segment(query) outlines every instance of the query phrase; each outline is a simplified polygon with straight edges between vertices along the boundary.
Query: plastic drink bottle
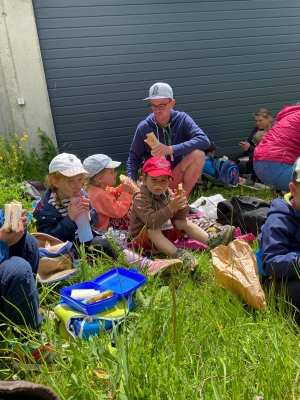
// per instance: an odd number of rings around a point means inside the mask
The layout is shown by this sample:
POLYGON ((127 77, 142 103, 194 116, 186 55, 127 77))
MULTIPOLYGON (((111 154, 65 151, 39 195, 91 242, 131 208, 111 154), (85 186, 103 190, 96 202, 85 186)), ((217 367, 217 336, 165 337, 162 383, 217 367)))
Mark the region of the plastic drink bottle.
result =
POLYGON ((88 212, 84 211, 83 212, 79 214, 77 218, 75 220, 75 224, 76 222, 78 228, 77 231, 79 240, 81 243, 91 241, 93 238, 92 230, 91 229, 90 224, 87 213, 88 212))
MULTIPOLYGON (((87 211, 83 211, 83 212, 79 214, 77 218, 76 217, 75 222, 78 228, 77 230, 79 241, 82 243, 90 241, 93 239, 93 236, 88 216, 87 211)), ((76 199, 75 197, 70 200, 76 199)))

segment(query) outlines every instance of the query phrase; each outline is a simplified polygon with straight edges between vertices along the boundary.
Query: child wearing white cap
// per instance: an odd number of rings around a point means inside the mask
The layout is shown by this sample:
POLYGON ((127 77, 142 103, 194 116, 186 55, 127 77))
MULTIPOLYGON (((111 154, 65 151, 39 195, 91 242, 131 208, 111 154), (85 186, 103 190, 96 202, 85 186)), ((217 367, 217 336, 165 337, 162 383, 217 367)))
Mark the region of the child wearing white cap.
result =
MULTIPOLYGON (((47 179, 49 186, 43 197, 38 203, 34 212, 34 216, 37 222, 37 231, 49 234, 63 241, 77 242, 76 234, 77 228, 75 220, 80 213, 85 210, 89 210, 91 221, 91 225, 94 227, 98 225, 98 216, 96 210, 91 208, 89 200, 86 193, 82 188, 84 179, 89 172, 84 168, 80 160, 74 155, 66 153, 62 153, 54 158, 49 165, 49 174, 46 179, 47 179)), ((120 245, 119 249, 127 265, 146 269, 147 274, 154 275, 160 272, 166 273, 173 269, 182 267, 182 260, 158 260, 152 261, 120 245)), ((91 241, 85 243, 86 249, 88 251, 95 249, 96 255, 99 248, 112 258, 117 259, 118 255, 116 251, 106 238, 97 232, 93 231, 95 235, 91 241)), ((102 158, 102 166, 114 165, 116 164, 109 164, 108 158, 102 158)))
MULTIPOLYGON (((90 207, 90 202, 85 191, 82 188, 87 172, 82 165, 81 161, 74 154, 62 153, 55 157, 51 162, 49 166, 49 174, 46 178, 49 187, 40 201, 37 205, 33 215, 36 220, 37 231, 49 234, 63 241, 69 240, 70 242, 78 243, 76 218, 84 211, 89 212, 91 226, 96 226, 98 222, 98 217, 96 211, 90 207)), ((117 255, 113 247, 105 237, 101 236, 96 236, 90 241, 85 243, 87 250, 89 246, 98 247, 111 257, 116 258, 117 255)))
POLYGON ((99 220, 95 228, 102 230, 106 230, 110 227, 117 229, 123 229, 127 227, 129 223, 128 211, 129 211, 132 201, 132 195, 133 191, 129 178, 117 187, 113 187, 116 183, 116 173, 114 169, 119 166, 120 166, 121 162, 114 161, 109 157, 103 154, 96 154, 84 159, 83 166, 88 173, 88 183, 87 188, 89 198, 93 207, 97 212, 99 220))

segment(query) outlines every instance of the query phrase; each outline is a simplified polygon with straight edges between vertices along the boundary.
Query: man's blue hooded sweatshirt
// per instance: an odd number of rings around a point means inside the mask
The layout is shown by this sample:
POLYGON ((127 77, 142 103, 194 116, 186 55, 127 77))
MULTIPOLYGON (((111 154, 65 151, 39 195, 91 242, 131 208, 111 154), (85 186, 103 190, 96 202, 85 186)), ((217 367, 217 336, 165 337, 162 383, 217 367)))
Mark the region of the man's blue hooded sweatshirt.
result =
POLYGON ((151 148, 145 141, 147 133, 154 132, 160 143, 164 144, 168 146, 172 146, 174 154, 172 156, 168 155, 167 158, 170 161, 172 169, 179 163, 181 162, 184 156, 196 149, 204 150, 210 148, 210 142, 208 138, 202 130, 197 125, 190 116, 183 112, 176 111, 172 109, 169 124, 163 128, 155 122, 154 113, 150 114, 147 118, 138 125, 136 132, 131 145, 129 156, 127 163, 127 174, 132 180, 136 180, 138 171, 141 167, 142 163, 151 157, 151 148))
POLYGON ((298 266, 298 259, 300 255, 300 212, 293 208, 290 201, 291 197, 290 192, 284 196, 284 199, 274 199, 271 205, 266 222, 261 228, 261 232, 258 238, 259 242, 259 246, 262 251, 262 266, 265 274, 277 278, 299 278, 300 274, 300 270, 298 266))

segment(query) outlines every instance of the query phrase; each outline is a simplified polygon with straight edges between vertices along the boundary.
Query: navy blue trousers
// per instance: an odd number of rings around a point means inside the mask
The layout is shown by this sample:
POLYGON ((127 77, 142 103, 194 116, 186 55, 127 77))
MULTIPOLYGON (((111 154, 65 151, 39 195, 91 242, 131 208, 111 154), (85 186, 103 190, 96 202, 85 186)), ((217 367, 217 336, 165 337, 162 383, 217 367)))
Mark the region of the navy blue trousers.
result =
POLYGON ((39 250, 37 241, 31 234, 24 234, 21 240, 10 248, 9 253, 9 258, 4 261, 0 264, 0 312, 6 316, 12 322, 20 326, 27 326, 35 330, 39 330, 43 317, 38 313, 39 301, 35 280, 35 277, 37 273, 39 261, 39 250))

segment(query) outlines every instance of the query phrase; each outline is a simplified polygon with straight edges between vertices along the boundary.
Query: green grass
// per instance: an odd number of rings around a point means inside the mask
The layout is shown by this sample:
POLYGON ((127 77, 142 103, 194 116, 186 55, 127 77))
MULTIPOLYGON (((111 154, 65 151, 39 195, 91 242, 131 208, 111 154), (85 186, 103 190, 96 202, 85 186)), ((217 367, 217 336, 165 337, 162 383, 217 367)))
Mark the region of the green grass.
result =
MULTIPOLYGON (((106 332, 98 337, 93 337, 88 341, 77 340, 66 347, 58 332, 58 324, 47 317, 42 327, 47 340, 55 346, 59 354, 56 370, 50 371, 44 366, 39 373, 21 371, 17 372, 12 369, 11 353, 6 350, 1 352, 0 369, 1 379, 23 379, 47 385, 53 389, 61 399, 144 399, 148 400, 225 399, 231 400, 252 399, 300 399, 299 369, 300 361, 299 329, 290 316, 288 304, 282 299, 276 308, 272 296, 267 296, 268 304, 267 309, 259 311, 247 306, 231 293, 222 289, 215 283, 210 252, 194 252, 199 262, 199 268, 192 277, 183 271, 172 278, 147 277, 147 283, 134 294, 135 307, 118 329, 115 329, 116 348, 111 347, 112 332, 106 332), (100 378, 95 371, 103 372, 100 378)), ((68 282, 47 286, 38 285, 42 308, 52 310, 59 300, 59 288, 65 285, 93 279, 116 264, 101 255, 91 267, 83 258, 80 272, 68 282)), ((270 191, 252 191, 246 188, 230 189, 211 187, 197 196, 209 196, 220 192, 227 199, 237 194, 252 195, 268 200, 272 198, 270 191)), ((2 339, 2 349, 6 348, 12 337, 11 327, 6 328, 6 332, 2 339)))

